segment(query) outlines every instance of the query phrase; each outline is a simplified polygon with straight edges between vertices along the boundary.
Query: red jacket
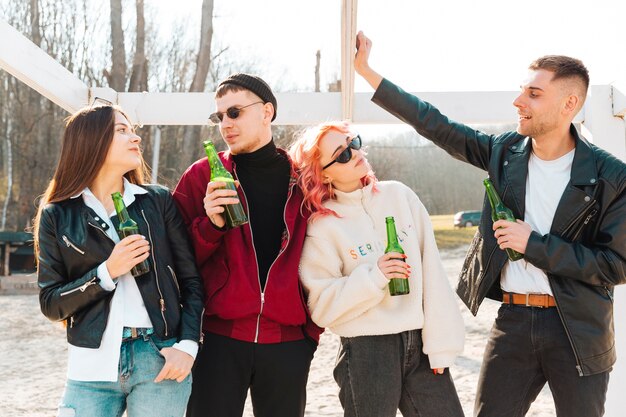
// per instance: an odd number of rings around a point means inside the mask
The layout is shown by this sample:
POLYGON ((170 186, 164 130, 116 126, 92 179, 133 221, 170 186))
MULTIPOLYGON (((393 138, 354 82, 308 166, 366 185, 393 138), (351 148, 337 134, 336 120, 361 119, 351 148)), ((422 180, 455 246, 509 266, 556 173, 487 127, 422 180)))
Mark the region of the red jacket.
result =
MULTIPOLYGON (((310 319, 303 289, 300 283, 298 268, 307 225, 308 213, 302 213, 301 207, 303 195, 296 183, 297 173, 292 169, 288 195, 283 217, 286 225, 279 254, 269 270, 264 293, 261 289, 250 224, 226 231, 216 228, 207 217, 203 204, 207 185, 210 181, 210 167, 206 157, 191 165, 182 176, 174 192, 174 196, 192 239, 198 268, 203 279, 206 291, 203 330, 247 342, 272 343, 301 340, 307 335, 317 342, 323 330, 313 324, 310 319)), ((228 152, 220 152, 219 156, 226 169, 236 178, 236 167, 228 152)), ((245 189, 238 187, 239 198, 246 209, 245 189)), ((286 154, 281 148, 277 151, 286 154)))

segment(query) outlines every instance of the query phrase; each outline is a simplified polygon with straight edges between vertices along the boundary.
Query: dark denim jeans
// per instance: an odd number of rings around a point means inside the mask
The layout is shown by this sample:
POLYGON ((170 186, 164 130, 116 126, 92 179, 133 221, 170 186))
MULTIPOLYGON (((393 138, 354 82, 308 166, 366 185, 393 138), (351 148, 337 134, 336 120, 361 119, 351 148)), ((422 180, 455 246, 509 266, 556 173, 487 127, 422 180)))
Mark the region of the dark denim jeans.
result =
POLYGON ((557 417, 601 417, 604 413, 604 405, 609 378, 609 372, 588 376, 580 377, 576 368, 576 361, 568 338, 556 308, 538 308, 503 304, 499 310, 484 354, 475 406, 475 416, 480 417, 523 417, 547 381, 555 402, 557 417))
POLYGON ((341 345, 334 372, 334 376, 340 388, 339 397, 346 417, 395 417, 399 408, 404 417, 422 416, 433 417, 463 417, 463 411, 452 379, 448 369, 441 375, 433 375, 427 356, 422 351, 421 329, 389 335, 341 338, 341 345))

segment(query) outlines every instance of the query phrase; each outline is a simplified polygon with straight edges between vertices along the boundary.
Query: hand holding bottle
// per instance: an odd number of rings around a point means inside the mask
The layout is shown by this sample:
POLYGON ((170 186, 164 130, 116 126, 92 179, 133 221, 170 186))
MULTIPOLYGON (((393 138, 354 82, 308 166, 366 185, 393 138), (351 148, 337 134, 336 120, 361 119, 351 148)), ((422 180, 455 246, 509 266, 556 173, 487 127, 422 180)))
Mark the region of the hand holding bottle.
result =
POLYGON ((395 252, 388 252, 379 258, 377 264, 379 269, 385 276, 389 280, 398 278, 403 279, 407 279, 410 274, 410 267, 404 260, 407 256, 403 254, 395 252))
POLYGON ((210 140, 203 143, 210 169, 210 178, 204 200, 204 207, 208 217, 214 225, 220 228, 226 227, 231 229, 242 225, 248 223, 248 219, 242 204, 238 198, 232 198, 237 196, 237 189, 239 182, 235 181, 231 173, 227 171, 220 159, 214 145, 210 140), (215 207, 221 204, 221 208, 215 207))
POLYGON ((150 253, 150 248, 148 240, 143 235, 135 234, 124 238, 116 244, 110 256, 106 261, 106 266, 110 276, 115 279, 129 272, 134 267, 147 259, 150 253))
POLYGON ((226 222, 225 218, 223 214, 225 210, 224 205, 231 204, 239 204, 236 190, 225 189, 226 183, 219 181, 212 181, 207 184, 207 187, 205 197, 203 200, 205 211, 210 220, 216 227, 221 228, 225 226, 226 222))
POLYGON ((496 221, 493 225, 494 234, 501 249, 511 249, 521 254, 525 254, 525 251, 532 229, 529 224, 518 219, 514 222, 503 220, 496 221))

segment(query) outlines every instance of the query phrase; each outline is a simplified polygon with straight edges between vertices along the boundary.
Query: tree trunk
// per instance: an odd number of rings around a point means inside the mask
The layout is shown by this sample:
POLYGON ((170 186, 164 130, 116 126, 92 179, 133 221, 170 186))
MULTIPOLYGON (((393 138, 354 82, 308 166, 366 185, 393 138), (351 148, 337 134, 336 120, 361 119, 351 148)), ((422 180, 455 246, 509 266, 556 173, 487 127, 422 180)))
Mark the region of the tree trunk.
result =
POLYGON ((201 35, 197 61, 196 70, 190 89, 190 92, 203 92, 206 84, 206 80, 211 60, 211 47, 213 31, 213 24, 212 19, 214 4, 214 0, 203 0, 202 8, 201 31, 201 35))
MULTIPOLYGON (((214 4, 214 0, 203 0, 202 8, 201 35, 195 74, 190 88, 190 92, 203 92, 206 85, 206 81, 211 61, 211 46, 213 31, 213 24, 212 19, 214 4)), ((200 141, 198 137, 201 133, 201 126, 189 126, 184 129, 182 148, 182 159, 185 167, 191 164, 198 153, 196 149, 200 149, 199 147, 200 141)))
POLYGON ((126 79, 126 64, 125 55, 124 36, 122 26, 122 9, 121 0, 110 0, 111 34, 111 58, 112 64, 110 72, 105 69, 105 76, 107 79, 110 87, 119 92, 125 91, 126 79))
POLYGON ((31 41, 37 46, 41 47, 42 36, 41 35, 39 17, 40 13, 39 12, 39 7, 38 0, 30 0, 30 8, 29 13, 30 11, 31 25, 31 41))
POLYGON ((133 63, 132 72, 130 77, 129 92, 148 91, 147 80, 147 62, 145 52, 145 28, 144 5, 144 0, 136 0, 136 38, 135 53, 133 63))

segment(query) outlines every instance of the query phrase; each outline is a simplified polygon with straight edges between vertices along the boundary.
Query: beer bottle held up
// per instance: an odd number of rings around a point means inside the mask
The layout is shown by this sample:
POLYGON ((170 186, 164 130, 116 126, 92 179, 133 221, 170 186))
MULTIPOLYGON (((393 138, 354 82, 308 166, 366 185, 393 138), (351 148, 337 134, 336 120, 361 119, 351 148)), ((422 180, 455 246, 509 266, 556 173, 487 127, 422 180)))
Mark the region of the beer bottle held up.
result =
MULTIPOLYGON (((404 254, 404 252, 398 241, 394 218, 393 216, 384 218, 386 222, 387 242, 387 246, 384 253, 392 252, 404 254)), ((410 291, 408 279, 400 278, 392 278, 389 282, 389 291, 392 296, 403 295, 408 294, 410 291)), ((404 262, 404 259, 398 259, 404 262)))
MULTIPOLYGON (((112 194, 115 209, 119 219, 118 234, 121 239, 131 235, 140 234, 137 223, 130 217, 120 192, 117 192, 112 194)), ((133 267, 130 272, 135 277, 145 274, 150 271, 149 261, 146 259, 133 267)))
MULTIPOLYGON (((500 197, 494 187, 491 181, 488 178, 483 181, 491 207, 491 216, 493 221, 501 220, 505 220, 513 222, 516 222, 515 217, 510 209, 504 205, 500 197)), ((507 247, 506 252, 509 260, 516 261, 523 258, 523 254, 507 247)))
MULTIPOLYGON (((211 141, 204 141, 203 145, 207 156, 211 171, 211 175, 210 180, 213 182, 223 182, 227 185, 222 189, 228 189, 236 191, 234 179, 230 173, 224 167, 219 157, 214 145, 211 141)), ((230 229, 248 223, 248 218, 240 201, 236 204, 225 204, 223 213, 226 223, 226 227, 230 229)))

